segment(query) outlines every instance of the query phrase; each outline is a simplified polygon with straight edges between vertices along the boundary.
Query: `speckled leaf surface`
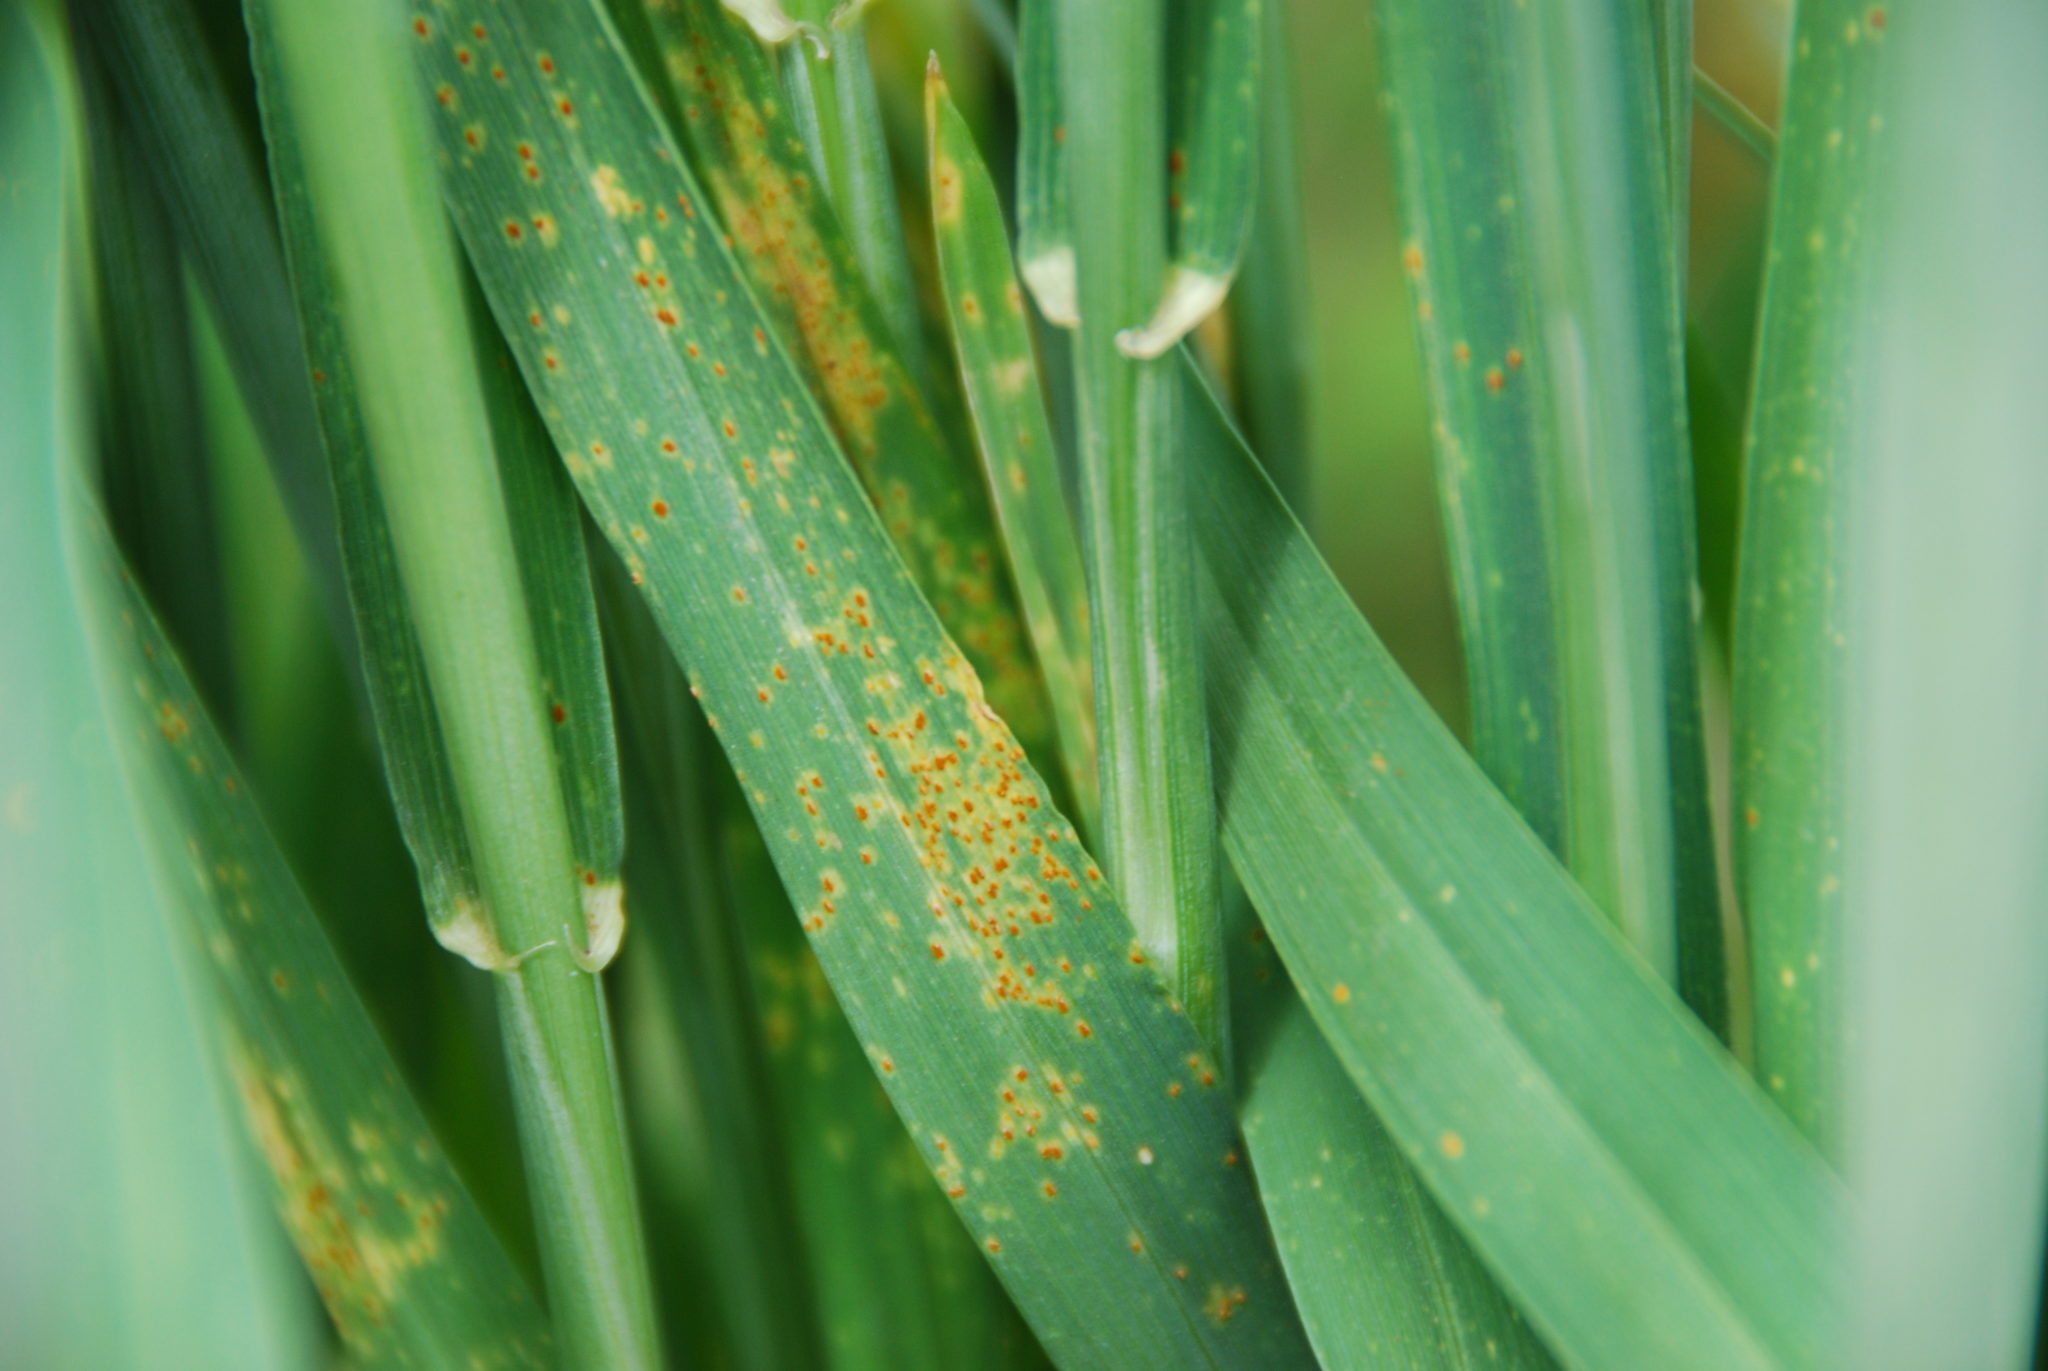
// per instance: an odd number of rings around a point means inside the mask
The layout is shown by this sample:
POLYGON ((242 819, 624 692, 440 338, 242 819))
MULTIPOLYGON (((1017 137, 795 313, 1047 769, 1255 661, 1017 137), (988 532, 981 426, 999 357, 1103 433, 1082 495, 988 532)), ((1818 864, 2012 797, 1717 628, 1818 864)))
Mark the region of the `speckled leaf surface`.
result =
POLYGON ((1600 0, 1506 7, 1487 0, 1392 0, 1376 9, 1405 243, 1403 250, 1434 421, 1435 456, 1472 693, 1475 749, 1484 767, 1640 951, 1718 1032, 1727 1032, 1728 978, 1706 785, 1695 636, 1693 521, 1664 83, 1655 6, 1600 0))
POLYGON ((1306 1009, 1265 931, 1242 900, 1229 935, 1240 1116, 1266 1211, 1305 1325, 1324 1368, 1373 1367, 1393 1371, 1548 1371, 1556 1364, 1422 1182, 1401 1148, 1361 1096, 1306 1009))
POLYGON ((414 22, 426 90, 435 101, 451 205, 491 300, 586 504, 631 570, 716 727, 833 988, 929 1166, 1052 1355, 1065 1365, 1204 1364, 1268 1368, 1308 1364, 1309 1354, 1268 1242, 1217 1074, 1132 940, 1129 923, 916 586, 706 211, 699 191, 597 10, 576 0, 423 11, 414 22))
POLYGON ((278 1212, 353 1357, 362 1367, 543 1368, 553 1365, 544 1318, 442 1153, 264 824, 260 811, 142 598, 87 514, 88 573, 104 578, 103 603, 90 605, 113 732, 154 830, 164 888, 217 1008, 226 1057, 245 1122, 275 1180, 278 1212))
POLYGON ((770 330, 799 363, 802 382, 810 387, 919 586, 986 683, 991 701, 1034 754, 1052 739, 1052 719, 1001 555, 988 502, 968 456, 949 449, 870 289, 851 241, 838 224, 766 54, 749 31, 714 0, 676 0, 649 13, 683 117, 681 131, 713 216, 723 225, 770 330))
POLYGON ((1857 458, 1851 439, 1868 393, 1852 365, 1871 319, 1863 289, 1869 277, 1870 168, 1884 140, 1883 78, 1889 45, 1885 12, 1862 4, 1806 3, 1799 8, 1786 108, 1774 166, 1774 202, 1749 430, 1734 656, 1734 848, 1737 886, 1751 945, 1758 1078, 1823 1150, 1838 1153, 1842 951, 1843 659, 1848 626, 1843 563, 1857 458))
POLYGON ((1004 544, 1058 724, 1061 753, 1083 824, 1092 826, 1100 810, 1087 589, 1079 541, 1062 490, 1059 460, 1033 354, 1024 298, 1015 273, 996 187, 935 67, 927 80, 927 114, 934 229, 944 293, 958 365, 973 421, 988 487, 1005 537, 1004 544))
POLYGON ((1838 1335, 1840 1193, 1827 1168, 1663 984, 1637 959, 1407 682, 1205 395, 1196 404, 1193 517, 1206 571, 1207 641, 1225 843, 1319 1027, 1402 1151, 1523 1311, 1566 1362, 1592 1368, 1822 1366, 1838 1335))

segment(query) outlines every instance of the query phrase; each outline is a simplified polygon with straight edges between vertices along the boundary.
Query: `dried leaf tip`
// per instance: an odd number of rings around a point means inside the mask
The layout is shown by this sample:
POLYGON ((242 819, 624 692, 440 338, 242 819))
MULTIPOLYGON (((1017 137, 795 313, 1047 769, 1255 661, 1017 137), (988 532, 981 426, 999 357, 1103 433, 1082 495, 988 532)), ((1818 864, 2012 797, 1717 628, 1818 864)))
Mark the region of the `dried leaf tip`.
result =
POLYGON ((580 951, 571 944, 572 954, 578 966, 588 973, 595 974, 605 969, 616 956, 622 944, 626 926, 622 884, 617 879, 584 886, 583 893, 583 911, 587 943, 580 951))
POLYGON ((1162 356, 1224 303, 1232 282, 1232 274, 1219 275, 1178 265, 1171 272, 1160 304, 1150 321, 1140 328, 1127 328, 1116 335, 1117 348, 1126 357, 1147 361, 1162 356))
POLYGON ((828 60, 829 54, 824 35, 817 25, 791 18, 778 0, 721 0, 725 8, 746 22, 761 42, 778 46, 800 36, 810 41, 819 60, 828 60))

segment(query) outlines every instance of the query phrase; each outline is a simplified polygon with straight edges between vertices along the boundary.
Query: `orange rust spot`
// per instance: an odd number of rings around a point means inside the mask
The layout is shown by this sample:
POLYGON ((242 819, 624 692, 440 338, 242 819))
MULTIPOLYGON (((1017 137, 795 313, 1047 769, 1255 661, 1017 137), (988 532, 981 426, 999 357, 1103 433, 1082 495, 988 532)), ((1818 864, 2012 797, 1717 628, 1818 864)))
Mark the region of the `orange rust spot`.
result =
POLYGON ((1760 813, 1754 806, 1745 808, 1743 817, 1746 826, 1752 830, 1758 827, 1761 821, 1760 813))
POLYGON ((1464 1141, 1460 1135, 1453 1131, 1445 1131, 1440 1138, 1440 1147, 1446 1157, 1454 1160, 1463 1156, 1466 1150, 1464 1141))
POLYGON ((1866 21, 1871 29, 1881 32, 1886 29, 1888 22, 1888 14, 1886 8, 1882 6, 1874 6, 1867 12, 1866 21))
POLYGON ((557 725, 565 723, 568 716, 566 708, 562 703, 555 703, 551 709, 551 714, 554 721, 557 725))
POLYGON ((735 422, 728 419, 723 423, 723 429, 726 435, 730 439, 736 439, 738 436, 738 429, 735 422))
POLYGON ((507 221, 504 226, 506 235, 509 239, 518 240, 523 237, 523 227, 515 221, 507 221))
POLYGON ((734 587, 732 591, 732 597, 736 603, 745 603, 747 599, 746 591, 741 587, 734 587))
POLYGON ((655 517, 665 520, 668 516, 670 511, 668 503, 663 499, 658 498, 652 501, 650 508, 655 517))
POLYGON ((1339 1004, 1347 1004, 1351 999, 1351 991, 1347 984, 1340 982, 1333 987, 1331 993, 1333 1001, 1339 1004))
POLYGON ((1419 245, 1410 243, 1403 251, 1403 268, 1411 275, 1420 275, 1424 268, 1424 258, 1423 253, 1419 245))
POLYGON ((993 1237, 986 1240, 986 1248, 991 1253, 999 1253, 1002 1249, 1000 1241, 993 1237))
POLYGON ((419 17, 414 20, 413 27, 416 34, 423 40, 431 37, 431 27, 427 19, 419 17))
POLYGON ((1453 346, 1453 354, 1455 361, 1462 365, 1469 363, 1471 356, 1471 348, 1465 341, 1460 341, 1453 346))
POLYGON ((1498 393, 1504 388, 1506 379, 1504 374, 1500 368, 1490 368, 1486 374, 1485 383, 1488 389, 1493 392, 1498 393))
POLYGON ((552 75, 556 69, 554 61, 550 55, 543 53, 538 57, 538 66, 543 74, 552 75))
POLYGON ((673 309, 663 306, 655 310, 655 318, 666 327, 674 328, 679 323, 678 317, 673 309))
POLYGON ((1090 1025, 1085 1021, 1079 1021, 1077 1024, 1077 1031, 1079 1036, 1083 1038, 1089 1038, 1093 1036, 1093 1031, 1090 1025))
POLYGON ((1525 358, 1523 352, 1517 347, 1510 347, 1505 356, 1506 365, 1511 369, 1518 369, 1523 365, 1525 358))
POLYGON ((674 454, 678 452, 678 446, 673 439, 664 439, 661 444, 661 450, 665 453, 670 454, 674 454))
POLYGON ((930 950, 934 960, 944 960, 946 954, 943 948, 940 944, 934 942, 930 944, 930 950))
POLYGON ((1045 1182, 1043 1188, 1044 1194, 1048 1199, 1057 1197, 1058 1191, 1056 1184, 1052 1182, 1045 1182))

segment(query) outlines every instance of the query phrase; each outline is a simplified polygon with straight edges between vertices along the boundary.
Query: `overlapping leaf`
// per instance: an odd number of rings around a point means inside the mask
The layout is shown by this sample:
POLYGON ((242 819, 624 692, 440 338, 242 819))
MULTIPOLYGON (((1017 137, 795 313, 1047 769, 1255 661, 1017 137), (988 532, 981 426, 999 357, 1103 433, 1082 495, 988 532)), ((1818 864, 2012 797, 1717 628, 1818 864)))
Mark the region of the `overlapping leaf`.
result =
POLYGON ((1312 1013, 1360 1090, 1448 1213, 1537 1328, 1569 1363, 1592 1367, 1808 1367, 1824 1364, 1839 1336, 1842 1199, 1826 1168, 1675 998, 1624 945, 1392 663, 1206 395, 1196 396, 1194 519, 1207 579, 1207 642, 1226 845, 1312 1013))
POLYGON ((1133 944, 1128 922, 904 568, 723 240, 703 221, 702 198, 597 10, 584 4, 529 0, 466 12, 438 9, 416 25, 425 87, 436 103, 452 206, 489 295, 585 501, 632 572, 712 719, 833 987, 925 1158, 1051 1354, 1073 1366, 1163 1361, 1270 1367, 1305 1364, 1308 1355, 1242 1165, 1217 1071, 1133 944))

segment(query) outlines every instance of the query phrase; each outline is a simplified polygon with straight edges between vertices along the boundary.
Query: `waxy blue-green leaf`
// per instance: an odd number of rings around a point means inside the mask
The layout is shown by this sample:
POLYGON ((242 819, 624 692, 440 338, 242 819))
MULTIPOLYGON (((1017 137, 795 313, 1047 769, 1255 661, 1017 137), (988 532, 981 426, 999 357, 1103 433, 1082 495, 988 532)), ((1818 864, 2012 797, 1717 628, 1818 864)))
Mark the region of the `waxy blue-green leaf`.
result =
POLYGON ((1693 535, 1673 201, 1653 7, 1613 0, 1570 0, 1525 8, 1475 0, 1393 0, 1378 7, 1385 95, 1394 137, 1408 271, 1435 418, 1436 458, 1473 699, 1475 749, 1489 773, 1643 955, 1718 1032, 1726 1032, 1728 980, 1706 787, 1696 666, 1693 535))
POLYGON ((1306 1365, 1309 1357, 1242 1166, 1220 1075, 1185 1017, 1172 1008, 1111 893, 889 544, 886 531, 722 239, 690 211, 703 197, 594 6, 523 0, 494 9, 481 57, 469 23, 425 21, 416 45, 425 87, 436 100, 450 203, 481 277, 587 506, 634 576, 713 722, 831 984, 933 1174, 1053 1357, 1073 1366, 1164 1362, 1271 1368, 1306 1365))
POLYGON ((1842 1155, 1858 1201, 1856 1321, 1842 1364, 1882 1371, 1931 1366, 2022 1367, 2039 1364, 2042 1236, 2048 1198, 2048 921, 2042 918, 2048 870, 2048 739, 2039 700, 2048 662, 2048 576, 2040 525, 2048 504, 2048 392, 2038 382, 2048 346, 2048 267, 2038 228, 2047 212, 2048 10, 2032 5, 1893 4, 1873 6, 1798 33, 1795 62, 1857 85, 1862 62, 1879 69, 1863 118, 1842 120, 1843 144, 1855 139, 1865 213, 1829 233, 1825 252, 1867 253, 1868 274, 1828 300, 1846 325, 1840 371, 1816 382, 1849 390, 1828 479, 1849 483, 1839 559, 1849 591, 1844 617, 1843 1001, 1847 1009, 1842 1155))
POLYGON ((300 1295, 297 1262, 268 1219, 268 1183, 224 1109, 206 1009, 194 995, 106 725, 82 604, 98 587, 77 577, 65 516, 91 469, 90 442, 122 443, 143 428, 161 393, 130 395, 134 425, 91 433, 90 324, 78 296, 88 260, 81 251, 98 214, 85 220, 73 52, 55 6, 12 6, 0 16, 0 460, 0 717, 0 874, 0 1156, 0 1207, 10 1252, 0 1267, 0 1334, 9 1363, 30 1368, 121 1366, 139 1371, 309 1371, 318 1363, 318 1312, 300 1295))
POLYGON ((1873 211, 1871 170, 1888 112, 1878 101, 1891 48, 1883 28, 1865 29, 1867 5, 1810 0, 1799 7, 1785 111, 1774 169, 1773 209, 1749 428, 1734 654, 1733 740, 1736 886, 1751 948, 1757 1075, 1792 1118, 1826 1153, 1839 1158, 1842 944, 1844 649, 1848 629, 1844 553, 1858 454, 1850 442, 1869 396, 1854 371, 1871 318, 1857 307, 1872 265, 1865 231, 1873 211))
POLYGON ((1005 548, 1060 732, 1061 754, 1083 826, 1094 832, 1100 805, 1086 580, 1080 548, 1062 490, 1058 456, 1040 385, 1025 310, 993 181, 947 91, 934 57, 926 87, 931 196, 942 285, 963 385, 976 428, 986 481, 1005 537, 1005 548))
POLYGON ((245 1122, 276 1183, 277 1210, 352 1355, 363 1367, 544 1367, 552 1365, 546 1322, 446 1160, 263 823, 259 810, 162 633, 92 514, 80 514, 83 568, 111 729, 127 760, 140 811, 150 818, 162 881, 218 1014, 227 1061, 245 1122))
POLYGON ((1172 119, 1169 135, 1171 260, 1156 306, 1141 325, 1135 319, 1117 341, 1127 355, 1158 358, 1223 304, 1237 272, 1254 221, 1261 149, 1266 0, 1176 0, 1167 13, 1172 119))
POLYGON ((1670 991, 1642 964, 1403 677, 1209 399, 1191 378, 1192 513, 1205 568, 1206 641, 1224 835, 1233 860, 1318 1025, 1389 1133, 1531 1323, 1568 1364, 1607 1368, 1793 1368, 1826 1366, 1841 1337, 1844 1202, 1832 1174, 1670 991))

